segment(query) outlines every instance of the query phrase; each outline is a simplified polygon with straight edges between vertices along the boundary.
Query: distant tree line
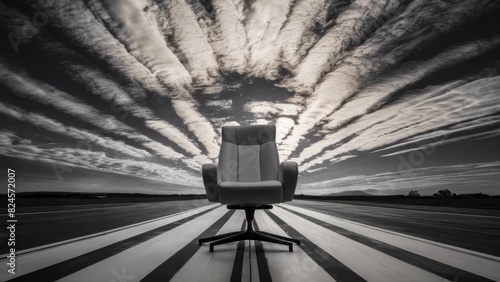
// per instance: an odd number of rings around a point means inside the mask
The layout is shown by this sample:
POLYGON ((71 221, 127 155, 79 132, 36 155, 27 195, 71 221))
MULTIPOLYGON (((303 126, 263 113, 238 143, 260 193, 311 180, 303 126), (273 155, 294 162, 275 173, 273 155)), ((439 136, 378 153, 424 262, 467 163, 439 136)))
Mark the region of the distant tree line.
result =
MULTIPOLYGON (((453 193, 448 189, 443 189, 438 191, 432 195, 432 198, 441 199, 477 199, 490 198, 490 195, 483 193, 475 193, 459 194, 453 193)), ((419 190, 412 190, 408 192, 408 197, 413 198, 417 198, 421 197, 418 191, 419 190)))

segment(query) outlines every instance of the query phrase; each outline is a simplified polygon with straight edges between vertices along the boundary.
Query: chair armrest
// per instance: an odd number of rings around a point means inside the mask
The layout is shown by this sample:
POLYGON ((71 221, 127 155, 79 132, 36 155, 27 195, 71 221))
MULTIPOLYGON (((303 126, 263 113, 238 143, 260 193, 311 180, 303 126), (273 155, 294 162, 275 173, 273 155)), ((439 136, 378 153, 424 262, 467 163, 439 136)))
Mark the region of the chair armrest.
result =
POLYGON ((215 164, 206 164, 202 165, 202 175, 207 197, 210 203, 211 202, 220 202, 219 199, 218 192, 217 169, 217 165, 215 164))
POLYGON ((283 188, 283 202, 288 201, 292 201, 295 192, 298 176, 298 166, 296 162, 282 162, 280 166, 279 173, 279 180, 282 184, 283 188))

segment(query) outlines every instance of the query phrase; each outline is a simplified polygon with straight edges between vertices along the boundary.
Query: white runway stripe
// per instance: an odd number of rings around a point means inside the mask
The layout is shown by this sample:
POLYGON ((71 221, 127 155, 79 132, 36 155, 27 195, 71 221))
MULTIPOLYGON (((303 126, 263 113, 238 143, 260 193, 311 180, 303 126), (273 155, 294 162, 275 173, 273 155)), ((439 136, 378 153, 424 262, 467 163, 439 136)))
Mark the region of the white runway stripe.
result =
MULTIPOLYGON (((205 243, 188 261, 176 274, 171 280, 180 282, 189 281, 230 281, 235 256, 238 242, 236 242, 215 246, 214 252, 209 252, 208 243, 205 243)), ((217 235, 235 231, 239 231, 244 220, 244 213, 236 211, 221 229, 217 233, 217 235)))
POLYGON ((185 223, 162 234, 135 246, 72 274, 61 279, 58 281, 108 281, 113 279, 113 269, 119 273, 123 269, 126 274, 131 277, 135 277, 134 281, 142 279, 149 273, 180 249, 200 234, 224 214, 227 212, 227 209, 220 207, 185 223))
MULTIPOLYGON (((90 235, 80 237, 34 248, 24 251, 23 254, 17 256, 16 266, 16 276, 20 276, 64 261, 100 248, 105 247, 114 243, 134 236, 182 219, 217 206, 218 205, 214 204, 167 216, 119 228, 90 235)), ((13 277, 7 271, 6 259, 0 261, 0 281, 4 281, 13 277)))
POLYGON ((275 207, 272 212, 282 219, 292 227, 339 261, 368 281, 379 281, 383 282, 390 281, 446 281, 445 279, 414 266, 394 258, 379 251, 373 249, 355 241, 340 235, 325 228, 287 211, 279 207, 275 207))
MULTIPOLYGON (((165 216, 125 226, 117 228, 91 234, 57 242, 36 247, 23 250, 17 252, 18 255, 22 255, 41 250, 82 240, 95 237, 104 235, 131 228, 143 225, 144 228, 154 227, 150 229, 153 229, 162 225, 157 225, 163 223, 162 219, 163 220, 173 217, 175 222, 179 218, 186 218, 184 217, 178 217, 183 214, 187 214, 186 217, 191 215, 197 212, 200 212, 217 206, 217 204, 212 204, 204 207, 196 208, 197 209, 183 211, 165 216)), ((139 231, 142 229, 138 229, 135 231, 139 231)))
MULTIPOLYGON (((273 281, 302 281, 306 282, 313 281, 335 281, 330 275, 307 255, 299 246, 295 245, 293 252, 289 252, 287 246, 262 242, 265 252, 265 256, 268 262, 269 268, 273 281)), ((262 211, 260 211, 255 213, 255 219, 258 224, 260 230, 282 236, 289 237, 269 216, 262 211)))
POLYGON ((449 265, 493 280, 500 281, 500 258, 494 256, 473 251, 449 245, 424 239, 363 224, 328 215, 318 212, 290 205, 282 205, 285 207, 303 214, 308 215, 317 219, 343 228, 400 248, 432 259, 449 265))
MULTIPOLYGON (((367 281, 448 281, 437 275, 344 236, 307 219, 282 208, 283 207, 324 222, 390 245, 493 280, 500 281, 500 275, 494 271, 500 269, 500 258, 359 223, 290 205, 280 204, 269 211, 316 245, 367 281)), ((173 255, 195 239, 229 210, 221 206, 159 235, 133 246, 62 278, 58 281, 109 281, 125 274, 128 281, 138 281, 142 279, 173 255)), ((14 277, 6 271, 5 259, 1 261, 0 281, 14 278, 70 259, 177 221, 218 206, 214 204, 114 229, 27 250, 17 257, 17 273, 14 277)), ((262 242, 265 258, 273 281, 336 281, 299 246, 294 245, 294 252, 289 252, 288 247, 262 242)), ((177 272, 171 281, 229 281, 233 270, 238 242, 216 246, 214 252, 209 252, 207 243, 201 247, 177 272)), ((245 246, 241 281, 260 281, 255 244, 247 241, 245 246)), ((255 214, 255 220, 260 230, 283 236, 289 236, 265 211, 258 210, 255 214)), ((239 231, 244 221, 244 212, 238 209, 216 234, 239 231)))

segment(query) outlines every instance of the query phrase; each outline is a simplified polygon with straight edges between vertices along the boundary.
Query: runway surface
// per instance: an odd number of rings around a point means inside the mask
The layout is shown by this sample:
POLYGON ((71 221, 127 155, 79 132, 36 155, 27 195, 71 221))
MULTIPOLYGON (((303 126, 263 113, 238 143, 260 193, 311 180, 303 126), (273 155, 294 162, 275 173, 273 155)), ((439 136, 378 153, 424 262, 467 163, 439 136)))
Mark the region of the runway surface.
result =
MULTIPOLYGON (((212 254, 207 245, 199 246, 196 238, 244 229, 244 213, 202 200, 194 201, 109 204, 62 207, 44 207, 25 209, 18 214, 16 268, 16 275, 8 273, 6 259, 0 260, 0 281, 236 281, 500 281, 500 260, 499 253, 500 215, 493 211, 449 208, 415 207, 405 206, 375 207, 366 205, 296 200, 288 204, 275 205, 273 210, 256 211, 256 229, 303 240, 302 244, 289 253, 287 247, 269 243, 243 241, 217 246, 212 254)), ((1 233, 4 251, 6 233, 1 233)), ((5 223, 5 215, 0 218, 5 223)))

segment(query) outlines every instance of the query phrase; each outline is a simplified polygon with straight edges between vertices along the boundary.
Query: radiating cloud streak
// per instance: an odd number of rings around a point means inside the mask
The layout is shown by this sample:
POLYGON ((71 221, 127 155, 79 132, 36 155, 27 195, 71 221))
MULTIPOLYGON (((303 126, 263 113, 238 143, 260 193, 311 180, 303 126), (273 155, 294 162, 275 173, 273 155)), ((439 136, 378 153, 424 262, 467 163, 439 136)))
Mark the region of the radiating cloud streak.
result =
POLYGON ((444 144, 456 142, 462 140, 473 139, 498 133, 499 129, 493 130, 488 130, 477 133, 456 137, 449 137, 455 134, 469 131, 474 132, 476 129, 492 127, 500 127, 500 116, 486 116, 488 117, 479 118, 474 120, 461 123, 442 129, 418 135, 407 139, 394 145, 382 148, 373 152, 383 152, 410 145, 419 145, 413 148, 394 152, 383 155, 383 157, 396 155, 407 152, 440 146, 444 144))
POLYGON ((459 6, 449 3, 444 5, 430 4, 426 1, 415 1, 405 11, 379 28, 373 36, 349 55, 336 69, 324 76, 312 95, 307 107, 298 117, 298 125, 294 127, 292 132, 283 142, 287 154, 291 154, 296 148, 301 139, 323 119, 335 111, 348 99, 352 97, 363 81, 397 63, 414 50, 425 46, 438 35, 449 32, 459 24, 463 24, 490 10, 488 1, 477 3, 473 6, 473 10, 468 9, 468 5, 459 6), (444 13, 451 18, 439 28, 424 32, 425 26, 437 23, 441 19, 437 16, 444 13), (400 42, 399 46, 391 46, 396 42, 400 42))
POLYGON ((214 158, 218 155, 219 148, 216 144, 217 136, 212 126, 205 117, 200 114, 194 105, 184 100, 173 100, 172 102, 174 110, 176 111, 183 120, 187 128, 195 134, 195 135, 205 147, 208 153, 208 158, 214 158))
POLYGON ((140 83, 142 87, 151 92, 166 96, 174 96, 180 94, 166 91, 165 87, 160 84, 152 71, 142 64, 128 52, 124 45, 108 31, 104 23, 96 19, 93 13, 82 2, 68 1, 40 1, 38 2, 47 15, 50 20, 45 28, 53 32, 60 34, 61 39, 65 39, 78 45, 85 54, 108 65, 113 72, 117 72, 126 77, 131 81, 136 81, 140 83))
POLYGON ((16 74, 14 70, 10 69, 4 63, 0 71, 1 76, 0 81, 15 93, 21 97, 34 100, 42 104, 52 107, 78 119, 104 131, 128 138, 133 141, 142 143, 144 147, 151 149, 163 157, 169 159, 178 159, 184 156, 176 152, 171 148, 152 140, 144 135, 137 132, 131 127, 112 116, 103 114, 96 109, 84 103, 78 99, 49 85, 44 84, 30 78, 24 73, 16 74))
POLYGON ((278 55, 276 46, 279 33, 287 19, 287 16, 294 1, 292 0, 273 1, 263 0, 256 0, 251 3, 245 20, 245 24, 247 37, 248 56, 249 60, 248 67, 248 72, 258 77, 265 77, 269 79, 273 79, 277 78, 278 74, 277 64, 279 64, 277 56, 278 55))
MULTIPOLYGON (((167 85, 171 85, 175 87, 188 87, 191 83, 191 77, 179 60, 166 45, 165 40, 163 36, 158 29, 153 28, 149 20, 143 11, 146 7, 146 1, 140 1, 127 0, 118 2, 112 0, 100 2, 96 0, 92 0, 87 3, 94 13, 105 23, 108 30, 127 48, 128 52, 132 55, 145 66, 162 82, 167 85)), ((67 8, 74 6, 68 3, 67 8)))
POLYGON ((405 153, 417 151, 432 152, 436 147, 448 144, 466 140, 472 140, 476 139, 489 138, 500 135, 500 130, 492 130, 459 137, 447 138, 443 140, 439 140, 440 138, 436 142, 436 138, 428 139, 422 138, 412 142, 411 144, 413 145, 417 144, 419 146, 411 148, 393 152, 380 156, 383 157, 387 157, 400 155, 405 153))
POLYGON ((481 79, 455 88, 412 105, 406 104, 406 107, 400 107, 396 114, 383 122, 364 129, 348 142, 334 149, 328 151, 301 167, 305 169, 321 162, 334 157, 354 150, 359 151, 368 151, 395 143, 410 137, 427 132, 430 128, 434 129, 449 126, 457 123, 479 118, 496 113, 500 111, 500 76, 481 79))
POLYGON ((330 1, 324 0, 297 0, 292 8, 286 22, 281 31, 277 40, 282 62, 286 67, 291 69, 295 68, 300 61, 304 58, 308 50, 315 42, 318 36, 313 30, 315 24, 322 11, 325 11, 326 4, 330 1))
POLYGON ((9 69, 4 63, 0 69, 0 78, 2 83, 8 87, 15 93, 21 97, 33 100, 37 102, 54 108, 67 114, 89 123, 96 127, 139 142, 148 140, 141 134, 134 133, 134 129, 128 126, 110 115, 103 114, 96 109, 84 103, 80 100, 70 95, 51 86, 28 77, 27 73, 21 73, 17 74, 14 70, 9 69))
MULTIPOLYGON (((184 119, 185 124, 208 150, 211 157, 215 154, 212 143, 215 136, 212 126, 198 111, 197 107, 190 94, 184 87, 190 79, 189 75, 171 52, 164 46, 159 46, 164 41, 157 31, 149 28, 143 14, 137 15, 137 22, 133 22, 127 17, 120 19, 125 29, 115 30, 117 38, 123 37, 123 40, 130 40, 129 45, 140 39, 135 36, 145 36, 145 41, 152 46, 129 46, 129 51, 137 56, 141 56, 142 52, 152 52, 148 55, 165 52, 158 58, 152 58, 146 57, 142 58, 144 65, 140 63, 126 51, 116 39, 103 29, 103 27, 84 6, 75 2, 60 1, 56 3, 43 3, 44 8, 50 11, 49 15, 59 20, 56 24, 58 28, 71 33, 72 37, 85 47, 96 52, 99 58, 109 63, 121 73, 129 75, 131 79, 136 80, 153 92, 173 98, 173 108, 177 115, 184 119), (72 21, 64 24, 60 20, 65 18, 69 14, 73 16, 72 21), (164 88, 151 77, 151 73, 165 86, 164 88), (134 29, 135 25, 139 25, 138 31, 134 29), (144 27, 144 34, 140 32, 144 27), (63 17, 62 13, 66 13, 63 17)), ((117 18, 123 13, 133 13, 138 12, 137 7, 130 6, 122 7, 118 5, 117 9, 125 9, 116 11, 117 18)), ((96 11, 103 11, 101 7, 96 7, 96 11)), ((106 15, 104 12, 100 15, 106 19, 106 15)))
POLYGON ((144 120, 146 126, 157 131, 190 154, 195 155, 201 154, 201 151, 195 146, 191 140, 176 127, 164 120, 160 120, 149 108, 141 106, 117 83, 100 72, 87 66, 77 64, 67 61, 62 64, 61 68, 74 80, 78 82, 90 92, 103 99, 111 104, 110 108, 112 112, 119 113, 118 118, 125 119, 130 115, 144 120))
MULTIPOLYGON (((465 84, 467 82, 461 81, 455 81, 439 87, 431 87, 423 91, 414 97, 410 98, 402 99, 397 103, 392 104, 380 110, 365 115, 355 122, 348 125, 332 133, 326 135, 319 141, 305 149, 300 154, 298 160, 303 163, 307 159, 315 158, 300 166, 304 169, 320 164, 325 161, 341 154, 333 149, 324 150, 327 148, 333 148, 336 146, 342 149, 343 140, 352 138, 364 132, 368 129, 378 124, 382 124, 386 121, 394 118, 401 111, 413 103, 418 103, 439 95, 465 84), (321 156, 316 158, 323 150, 324 152, 321 156)), ((345 147, 350 146, 350 150, 355 150, 348 141, 345 147)), ((345 149, 345 152, 350 151, 345 149)))
MULTIPOLYGON (((151 157, 151 154, 144 150, 133 147, 118 141, 116 141, 108 137, 103 137, 94 133, 68 126, 39 114, 33 113, 28 113, 14 106, 0 102, 0 113, 10 117, 27 123, 51 132, 57 133, 75 139, 74 146, 77 147, 92 147, 93 144, 100 146, 106 149, 124 154, 130 157, 137 158, 151 157)), ((172 159, 172 156, 179 158, 183 156, 172 151, 170 151, 168 157, 172 159)))
POLYGON ((413 136, 427 132, 431 128, 436 129, 441 128, 469 120, 482 118, 482 117, 496 113, 500 111, 500 76, 480 79, 452 90, 444 94, 427 100, 407 108, 399 113, 397 117, 388 121, 383 124, 377 125, 367 130, 363 134, 374 136, 377 142, 368 142, 358 147, 361 150, 370 150, 382 146, 395 143, 408 137, 413 136), (436 112, 441 113, 436 116, 436 112), (400 119, 404 116, 405 120, 400 119))
POLYGON ((187 152, 195 156, 201 154, 201 152, 190 140, 185 137, 183 133, 179 131, 176 127, 165 121, 161 120, 147 120, 146 123, 147 126, 157 131, 168 138, 173 140, 177 140, 181 139, 183 142, 176 144, 187 152))
POLYGON ((183 0, 179 0, 169 1, 158 1, 158 8, 154 13, 160 26, 160 30, 171 39, 171 43, 174 47, 179 57, 184 59, 186 67, 193 78, 196 85, 208 86, 215 83, 219 76, 218 69, 219 67, 212 48, 208 42, 206 36, 199 25, 195 14, 189 5, 183 0))
POLYGON ((209 35, 210 43, 215 53, 218 57, 219 67, 225 72, 229 72, 244 73, 246 65, 246 60, 245 47, 247 42, 245 30, 242 21, 242 19, 233 0, 213 0, 212 3, 214 10, 212 13, 211 17, 213 17, 212 30, 213 32, 209 35))
POLYGON ((145 178, 162 182, 173 183, 181 183, 185 185, 197 185, 197 182, 191 174, 183 170, 170 166, 164 166, 151 162, 109 157, 103 152, 96 152, 75 148, 41 148, 32 144, 28 144, 29 140, 23 139, 10 132, 3 132, 0 135, 0 155, 13 156, 23 159, 43 161, 58 167, 77 167, 86 169, 145 178), (18 142, 18 140, 24 140, 24 142, 18 142))
POLYGON ((339 110, 335 112, 326 119, 328 121, 322 128, 332 130, 341 126, 347 122, 368 113, 376 110, 384 105, 384 102, 404 88, 416 82, 441 68, 448 67, 463 62, 487 52, 498 46, 500 38, 496 37, 491 40, 473 42, 448 49, 426 61, 416 63, 412 62, 403 65, 389 74, 380 81, 361 90, 356 96, 356 98, 346 102, 339 110))
POLYGON ((386 18, 393 16, 400 7, 405 5, 405 1, 389 0, 385 1, 375 0, 371 1, 361 0, 353 2, 348 8, 339 15, 334 26, 308 51, 305 57, 297 68, 295 76, 284 84, 300 92, 311 92, 316 84, 325 74, 329 72, 346 56, 346 52, 350 49, 358 45, 368 38, 372 32, 381 26, 386 18))
POLYGON ((403 88, 416 82, 443 68, 458 64, 488 52, 500 45, 500 37, 496 37, 489 40, 481 40, 457 46, 452 47, 425 61, 417 62, 412 62, 405 64, 386 75, 381 81, 373 84, 363 89, 356 94, 356 98, 346 102, 340 109, 336 111, 327 118, 328 122, 323 127, 323 128, 332 130, 351 120, 361 116, 382 106, 385 101, 403 88))

